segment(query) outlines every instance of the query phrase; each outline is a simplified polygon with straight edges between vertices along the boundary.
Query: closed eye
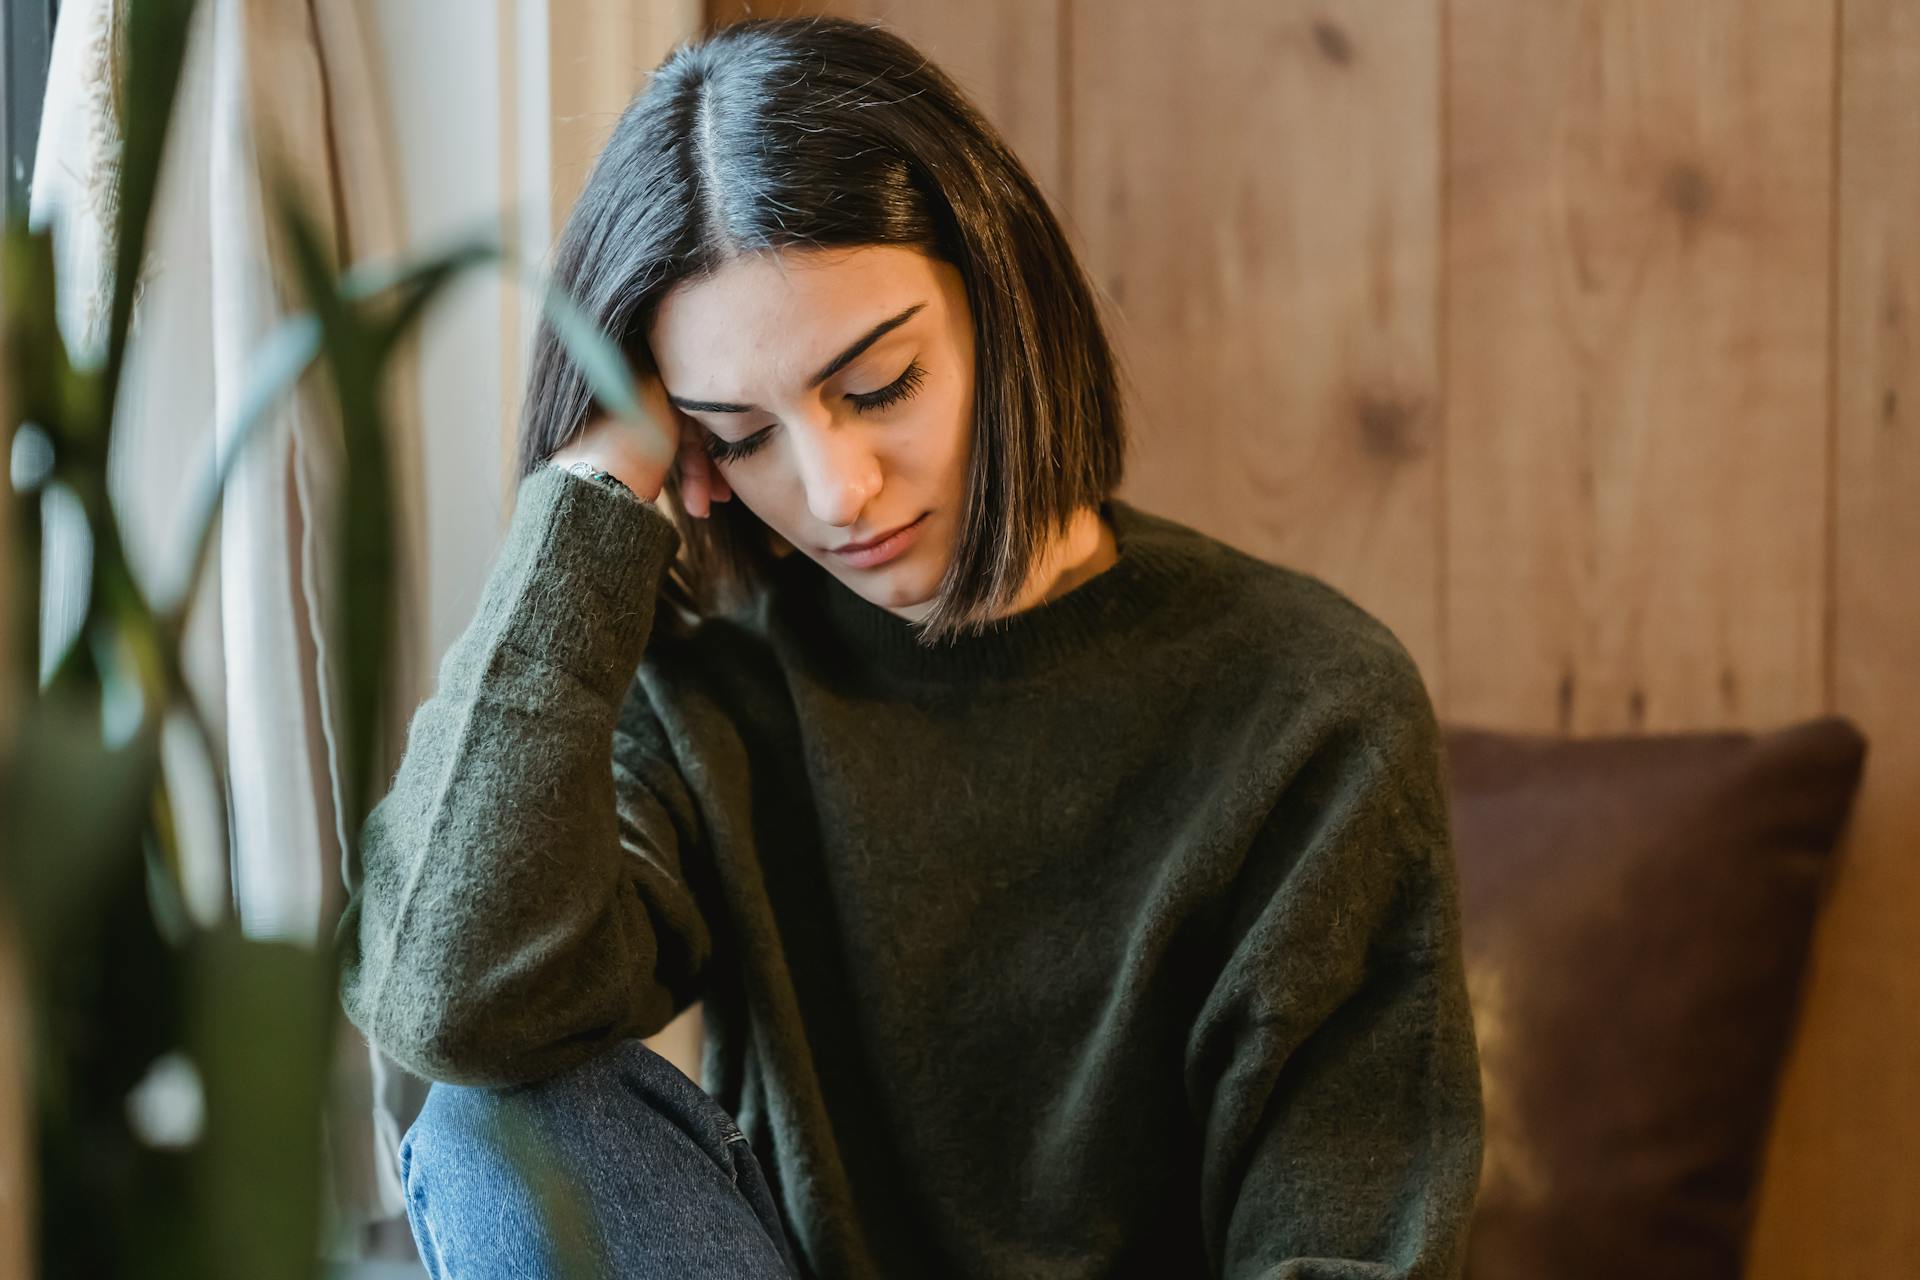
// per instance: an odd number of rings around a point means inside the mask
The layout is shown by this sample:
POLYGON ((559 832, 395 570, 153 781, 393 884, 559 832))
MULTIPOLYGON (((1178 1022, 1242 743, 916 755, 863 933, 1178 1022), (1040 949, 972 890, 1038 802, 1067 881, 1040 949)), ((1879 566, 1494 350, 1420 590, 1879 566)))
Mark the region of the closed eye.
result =
MULTIPOLYGON (((876 392, 847 395, 858 412, 874 412, 897 403, 916 393, 924 380, 925 372, 915 359, 894 382, 876 392)), ((739 441, 729 441, 711 432, 704 435, 703 446, 709 457, 719 462, 737 462, 757 452, 766 442, 773 429, 772 425, 739 441)))
POLYGON ((861 394, 851 394, 847 397, 862 411, 871 411, 886 407, 908 397, 917 391, 924 377, 924 371, 915 359, 894 382, 876 392, 861 394))

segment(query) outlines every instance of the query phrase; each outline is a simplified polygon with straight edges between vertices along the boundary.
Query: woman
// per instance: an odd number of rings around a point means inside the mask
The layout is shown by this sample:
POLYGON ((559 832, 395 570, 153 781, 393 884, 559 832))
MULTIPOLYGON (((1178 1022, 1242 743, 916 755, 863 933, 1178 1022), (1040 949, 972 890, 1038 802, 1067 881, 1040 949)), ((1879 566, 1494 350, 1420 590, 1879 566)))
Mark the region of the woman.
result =
POLYGON ((1457 1272, 1480 1159, 1481 1115, 1438 735, 1422 678, 1391 632, 1332 588, 1114 499, 1126 444, 1114 364, 1084 278, 1031 178, 949 80, 897 36, 845 21, 744 22, 674 51, 620 121, 561 237, 555 275, 630 352, 656 419, 677 433, 670 468, 600 412, 550 331, 539 336, 524 419, 518 504, 474 621, 447 655, 393 785, 363 831, 364 877, 343 920, 345 1008, 374 1044, 436 1084, 402 1148, 413 1232, 434 1275, 1442 1277, 1457 1272), (639 1042, 699 999, 707 1022, 700 1086, 639 1042))

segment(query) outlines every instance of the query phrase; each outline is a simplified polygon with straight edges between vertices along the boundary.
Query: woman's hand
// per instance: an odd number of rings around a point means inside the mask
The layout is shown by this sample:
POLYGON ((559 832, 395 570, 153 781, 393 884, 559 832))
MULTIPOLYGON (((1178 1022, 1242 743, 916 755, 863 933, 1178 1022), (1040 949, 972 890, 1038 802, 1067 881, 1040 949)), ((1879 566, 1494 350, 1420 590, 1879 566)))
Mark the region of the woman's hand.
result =
POLYGON ((730 487, 714 461, 706 452, 703 442, 705 429, 668 404, 668 411, 674 414, 679 424, 680 501, 684 509, 692 516, 704 518, 710 514, 711 503, 729 501, 732 495, 730 487))
MULTIPOLYGON (((654 501, 662 491, 669 470, 659 464, 637 439, 635 427, 603 411, 590 417, 573 440, 551 455, 551 460, 563 466, 582 460, 615 476, 644 501, 654 501)), ((668 402, 663 383, 656 377, 642 377, 638 387, 646 413, 655 422, 677 431, 676 461, 680 474, 680 503, 690 516, 707 518, 712 502, 729 501, 732 491, 703 446, 704 429, 668 402)))

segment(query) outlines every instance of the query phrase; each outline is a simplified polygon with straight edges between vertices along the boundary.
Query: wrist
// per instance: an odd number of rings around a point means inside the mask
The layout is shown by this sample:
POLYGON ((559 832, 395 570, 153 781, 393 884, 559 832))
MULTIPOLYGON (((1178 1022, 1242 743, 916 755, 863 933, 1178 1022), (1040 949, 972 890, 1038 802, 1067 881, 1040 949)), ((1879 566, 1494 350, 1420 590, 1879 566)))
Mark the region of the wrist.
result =
POLYGON ((547 458, 546 465, 563 470, 586 481, 625 495, 628 499, 638 502, 643 500, 633 487, 617 475, 594 462, 577 457, 569 458, 556 454, 547 458))

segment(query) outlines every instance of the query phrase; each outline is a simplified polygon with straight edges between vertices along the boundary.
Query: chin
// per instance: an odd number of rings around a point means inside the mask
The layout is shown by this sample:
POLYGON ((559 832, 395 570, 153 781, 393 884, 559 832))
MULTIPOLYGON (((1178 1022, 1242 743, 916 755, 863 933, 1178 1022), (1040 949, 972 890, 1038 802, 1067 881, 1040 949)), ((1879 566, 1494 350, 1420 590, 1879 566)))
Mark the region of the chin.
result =
POLYGON ((880 582, 869 582, 860 587, 856 587, 856 591, 872 603, 888 609, 903 609, 925 604, 931 601, 933 592, 921 589, 917 582, 906 582, 895 584, 880 582))
POLYGON ((924 581, 926 575, 915 566, 903 565, 887 565, 875 570, 841 575, 841 581, 862 598, 879 607, 892 610, 909 609, 929 603, 936 593, 937 581, 930 583, 924 581))

